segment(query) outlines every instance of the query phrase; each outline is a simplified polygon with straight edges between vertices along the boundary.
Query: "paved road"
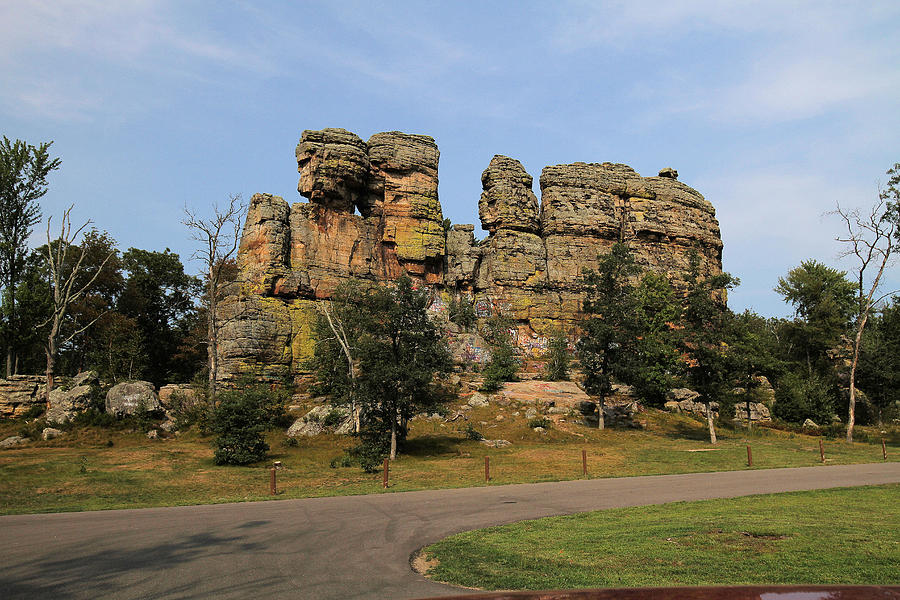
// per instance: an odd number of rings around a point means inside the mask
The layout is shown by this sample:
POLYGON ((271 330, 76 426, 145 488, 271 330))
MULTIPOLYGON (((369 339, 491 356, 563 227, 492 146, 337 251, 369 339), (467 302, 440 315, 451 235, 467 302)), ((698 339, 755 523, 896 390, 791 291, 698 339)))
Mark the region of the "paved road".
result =
POLYGON ((428 581, 409 570, 409 558, 418 548, 455 532, 518 520, 608 508, 796 490, 900 482, 900 463, 876 464, 588 480, 566 482, 205 506, 0 517, 0 599, 18 598, 304 598, 327 599, 412 598, 453 594, 458 590, 428 581))

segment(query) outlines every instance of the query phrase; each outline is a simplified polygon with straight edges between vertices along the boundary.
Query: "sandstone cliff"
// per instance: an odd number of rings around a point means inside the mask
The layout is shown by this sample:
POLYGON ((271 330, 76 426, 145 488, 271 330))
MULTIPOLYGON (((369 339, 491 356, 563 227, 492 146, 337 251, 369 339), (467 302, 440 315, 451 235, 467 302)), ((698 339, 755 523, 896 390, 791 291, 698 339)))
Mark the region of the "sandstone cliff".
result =
POLYGON ((224 379, 247 368, 260 372, 298 371, 311 352, 316 299, 329 298, 340 282, 352 277, 375 281, 394 279, 405 273, 434 292, 434 310, 441 312, 450 294, 473 301, 481 318, 502 310, 515 318, 519 345, 527 352, 542 352, 548 336, 557 328, 572 330, 580 315, 579 279, 584 268, 595 269, 598 256, 620 240, 629 242, 642 266, 665 274, 678 286, 688 267, 688 252, 697 249, 704 274, 721 273, 721 242, 714 209, 697 191, 677 181, 676 171, 665 168, 658 177, 643 177, 624 164, 578 163, 545 167, 540 177, 541 203, 533 193, 533 179, 516 159, 496 155, 483 173, 479 215, 487 239, 476 241, 473 225, 455 225, 444 232, 438 192, 438 148, 431 137, 393 132, 375 134, 366 142, 344 129, 304 131, 296 151, 300 194, 309 201, 290 205, 280 197, 260 193, 252 197, 239 252, 239 276, 231 296, 222 304, 221 365, 224 379))

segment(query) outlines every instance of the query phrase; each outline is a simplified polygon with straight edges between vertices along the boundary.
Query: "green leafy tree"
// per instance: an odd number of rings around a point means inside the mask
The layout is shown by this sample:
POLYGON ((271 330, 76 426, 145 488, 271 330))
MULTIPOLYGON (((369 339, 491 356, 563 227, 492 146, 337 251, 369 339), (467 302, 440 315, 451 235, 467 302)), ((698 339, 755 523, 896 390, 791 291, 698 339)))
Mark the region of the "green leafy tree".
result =
POLYGON ((619 377, 633 366, 628 364, 636 354, 636 301, 632 281, 641 271, 627 245, 616 242, 609 254, 600 256, 597 271, 585 273, 584 281, 586 295, 583 306, 586 315, 590 315, 583 325, 583 333, 575 346, 584 376, 584 386, 588 394, 600 399, 598 428, 604 428, 603 408, 605 398, 611 393, 613 378, 619 377))
POLYGON ((216 435, 214 457, 216 464, 243 465, 261 461, 266 457, 269 447, 263 436, 270 418, 266 409, 253 394, 247 394, 240 390, 231 390, 220 395, 220 401, 214 412, 213 423, 213 430, 216 435))
POLYGON ((464 331, 469 331, 473 328, 477 321, 477 315, 473 303, 468 298, 451 295, 448 307, 448 316, 451 322, 455 323, 464 331))
POLYGON ((732 371, 729 364, 729 322, 732 314, 722 299, 725 291, 737 285, 739 281, 728 273, 723 273, 701 278, 699 271, 700 260, 696 251, 690 254, 690 268, 686 278, 688 289, 683 316, 682 344, 684 353, 689 357, 686 370, 690 384, 700 395, 700 400, 706 404, 710 443, 717 442, 712 413, 711 403, 717 399, 725 399, 733 386, 732 371))
POLYGON ((875 410, 878 425, 882 426, 886 413, 895 412, 900 406, 900 298, 895 297, 892 303, 882 309, 879 314, 873 317, 863 339, 857 375, 859 386, 865 393, 875 410))
POLYGON ((776 400, 773 406, 773 416, 782 420, 795 423, 803 423, 807 418, 819 425, 825 425, 829 424, 834 413, 834 400, 835 394, 829 389, 833 382, 815 373, 810 376, 804 369, 797 372, 786 372, 779 381, 775 392, 776 400))
POLYGON ((795 307, 795 319, 786 332, 791 341, 796 359, 805 363, 809 376, 815 371, 823 375, 831 368, 826 359, 826 352, 840 344, 841 336, 847 332, 848 325, 856 310, 855 287, 846 277, 846 273, 829 267, 814 260, 807 260, 789 272, 786 277, 780 278, 775 290, 790 304, 795 307))
POLYGON ((449 370, 451 365, 449 351, 437 328, 427 316, 428 292, 414 289, 409 277, 402 277, 392 285, 366 287, 352 283, 352 295, 345 288, 331 300, 331 308, 318 320, 315 354, 313 362, 321 390, 329 391, 333 398, 352 397, 361 409, 362 423, 359 434, 363 442, 356 452, 365 468, 373 468, 384 455, 395 459, 406 438, 409 419, 418 412, 436 409, 441 399, 434 382, 435 375, 449 370))
POLYGON ((661 406, 665 401, 666 394, 673 385, 673 380, 679 373, 681 366, 681 355, 678 348, 678 330, 682 312, 681 304, 667 278, 655 272, 649 272, 644 274, 634 292, 634 315, 632 320, 634 356, 632 360, 625 361, 620 376, 624 382, 633 386, 640 397, 649 405, 661 406))
POLYGON ((48 174, 60 166, 60 158, 50 158, 49 149, 52 142, 43 143, 36 147, 19 140, 11 141, 4 135, 0 147, 0 285, 6 293, 3 316, 5 324, 6 372, 7 377, 14 372, 15 355, 18 350, 20 336, 25 331, 18 322, 16 291, 20 283, 28 253, 27 241, 32 232, 32 227, 42 219, 38 200, 48 192, 47 181, 48 174))
POLYGON ((141 333, 141 340, 146 361, 144 376, 158 386, 173 379, 184 381, 191 380, 196 370, 196 365, 179 364, 174 358, 195 322, 196 308, 193 300, 200 295, 202 287, 198 279, 186 274, 179 256, 168 249, 160 252, 130 248, 122 257, 122 266, 127 275, 117 308, 119 312, 135 321, 141 333))
POLYGON ((15 326, 19 331, 13 332, 7 330, 14 325, 6 320, 0 321, 2 339, 17 339, 13 372, 35 373, 41 371, 45 362, 45 358, 43 350, 46 334, 43 327, 51 314, 51 305, 47 271, 44 256, 38 249, 28 254, 24 262, 19 283, 15 290, 3 290, 3 310, 8 315, 9 307, 13 300, 10 296, 15 293, 16 317, 15 326))

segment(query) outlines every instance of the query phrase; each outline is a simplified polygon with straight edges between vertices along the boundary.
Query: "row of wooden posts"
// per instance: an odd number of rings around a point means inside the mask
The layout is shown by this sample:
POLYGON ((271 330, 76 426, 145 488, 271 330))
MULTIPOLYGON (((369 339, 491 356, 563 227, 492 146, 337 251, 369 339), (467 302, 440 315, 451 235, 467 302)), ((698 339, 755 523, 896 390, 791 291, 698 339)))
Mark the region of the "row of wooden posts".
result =
MULTIPOLYGON (((270 491, 271 495, 277 495, 276 471, 281 465, 280 461, 270 469, 270 491)), ((382 481, 384 489, 388 488, 389 478, 389 459, 385 457, 383 465, 383 477, 382 481)), ((490 456, 484 456, 484 475, 486 483, 491 481, 490 468, 490 456)), ((583 448, 581 452, 582 464, 582 472, 583 476, 588 476, 587 454, 587 450, 583 448)), ((752 450, 751 445, 747 444, 746 448, 747 452, 747 467, 753 467, 752 450)), ((824 443, 820 438, 819 443, 820 458, 822 463, 826 462, 824 443)), ((887 461, 887 454, 885 440, 881 439, 882 445, 883 460, 887 461)))

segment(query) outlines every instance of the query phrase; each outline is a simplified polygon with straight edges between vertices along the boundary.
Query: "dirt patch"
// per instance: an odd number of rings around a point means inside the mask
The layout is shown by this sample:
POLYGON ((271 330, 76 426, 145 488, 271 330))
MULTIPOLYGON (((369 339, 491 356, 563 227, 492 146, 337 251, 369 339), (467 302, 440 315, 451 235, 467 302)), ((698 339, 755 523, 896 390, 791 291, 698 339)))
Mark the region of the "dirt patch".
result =
POLYGON ((419 550, 411 556, 410 565, 413 571, 427 577, 429 570, 430 570, 439 565, 439 561, 435 558, 428 558, 422 550, 419 550))

